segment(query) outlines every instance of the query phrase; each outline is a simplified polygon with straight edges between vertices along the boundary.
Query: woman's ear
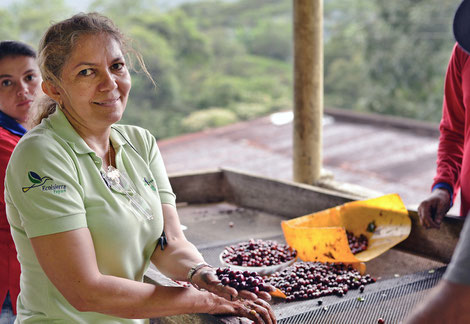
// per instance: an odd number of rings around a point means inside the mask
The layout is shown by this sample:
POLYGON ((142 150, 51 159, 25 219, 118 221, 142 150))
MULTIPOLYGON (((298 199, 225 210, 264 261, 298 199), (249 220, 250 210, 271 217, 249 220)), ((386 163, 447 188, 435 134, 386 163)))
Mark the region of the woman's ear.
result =
POLYGON ((60 104, 62 103, 60 92, 59 92, 57 87, 49 81, 42 81, 41 86, 44 93, 60 104))

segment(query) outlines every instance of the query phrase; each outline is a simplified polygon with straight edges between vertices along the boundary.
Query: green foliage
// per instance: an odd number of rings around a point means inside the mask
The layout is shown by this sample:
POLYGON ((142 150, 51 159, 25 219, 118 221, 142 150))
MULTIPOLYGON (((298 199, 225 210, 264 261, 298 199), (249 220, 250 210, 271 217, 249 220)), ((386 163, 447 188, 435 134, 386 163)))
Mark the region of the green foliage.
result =
MULTIPOLYGON (((171 6, 162 0, 94 0, 87 11, 97 11, 110 17, 132 41, 130 45, 143 56, 150 79, 138 63, 138 55, 131 55, 127 62, 136 68, 131 71, 133 84, 129 101, 122 123, 136 124, 149 129, 158 139, 241 120, 247 120, 278 111, 291 109, 293 92, 292 49, 292 1, 278 0, 206 0, 171 6)), ((451 31, 453 13, 459 0, 325 0, 324 5, 324 90, 326 106, 404 116, 424 120, 439 121, 441 112, 444 74, 454 41, 451 31)), ((18 39, 37 47, 40 37, 51 23, 68 17, 73 13, 64 0, 19 0, 10 5, 0 6, 0 39, 18 39)))
POLYGON ((458 3, 448 0, 399 0, 393 1, 379 0, 374 2, 359 0, 331 0, 327 8, 325 54, 325 104, 350 109, 401 116, 436 122, 440 120, 443 92, 443 84, 445 71, 454 41, 451 31, 452 17, 458 3), (334 22, 339 16, 342 22, 334 22))
POLYGON ((264 57, 268 57, 282 61, 288 61, 292 56, 292 24, 288 21, 259 21, 257 25, 252 28, 248 27, 242 27, 238 29, 238 37, 248 50, 250 54, 257 55, 264 57))
POLYGON ((270 110, 270 105, 261 103, 250 103, 242 102, 234 105, 232 108, 236 115, 242 120, 248 120, 253 118, 259 116, 267 114, 270 110))
POLYGON ((19 0, 6 7, 0 11, 0 33, 1 39, 20 40, 29 44, 35 48, 37 48, 40 39, 46 29, 50 26, 53 21, 61 20, 68 17, 72 11, 66 4, 64 0, 19 0))
POLYGON ((221 108, 210 108, 203 110, 195 111, 188 116, 183 119, 182 125, 187 131, 191 132, 203 130, 208 128, 224 126, 235 122, 238 120, 236 115, 234 112, 221 108))

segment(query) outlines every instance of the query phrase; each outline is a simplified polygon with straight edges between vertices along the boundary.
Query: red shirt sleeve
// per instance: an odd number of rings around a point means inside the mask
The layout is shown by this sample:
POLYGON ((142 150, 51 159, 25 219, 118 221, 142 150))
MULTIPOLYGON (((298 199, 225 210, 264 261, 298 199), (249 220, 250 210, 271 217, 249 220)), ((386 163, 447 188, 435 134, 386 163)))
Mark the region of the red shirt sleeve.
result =
POLYGON ((16 314, 16 302, 20 289, 19 280, 20 282, 20 265, 17 259, 17 255, 14 243, 10 231, 10 227, 6 217, 6 214, 4 198, 4 181, 6 168, 13 150, 20 138, 20 137, 11 133, 0 126, 0 212, 0 301, 3 301, 8 291, 9 291, 13 306, 14 314, 16 314))
POLYGON ((440 182, 445 182, 452 186, 454 193, 458 191, 460 187, 460 174, 464 149, 465 121, 465 107, 463 98, 462 77, 462 71, 469 56, 456 44, 455 44, 447 69, 445 80, 442 118, 440 124, 440 134, 437 158, 437 172, 432 186, 440 182))
MULTIPOLYGON (((20 137, 10 133, 10 132, 0 127, 0 232, 7 231, 9 235, 9 225, 6 218, 5 206, 4 195, 4 186, 5 174, 8 162, 14 149, 20 138, 20 137)), ((0 242, 4 241, 2 235, 0 235, 0 242)))

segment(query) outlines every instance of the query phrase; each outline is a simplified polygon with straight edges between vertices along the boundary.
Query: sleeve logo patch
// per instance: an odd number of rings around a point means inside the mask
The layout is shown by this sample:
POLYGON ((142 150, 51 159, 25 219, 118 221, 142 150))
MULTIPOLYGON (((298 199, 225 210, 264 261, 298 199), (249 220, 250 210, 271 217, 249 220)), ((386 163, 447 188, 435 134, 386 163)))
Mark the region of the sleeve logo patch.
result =
POLYGON ((66 185, 60 185, 54 184, 50 185, 46 185, 46 181, 53 180, 51 177, 47 176, 42 177, 33 171, 29 171, 28 173, 28 177, 32 185, 23 187, 22 190, 25 193, 31 189, 38 187, 42 187, 42 191, 53 191, 53 193, 59 194, 65 192, 66 190, 66 185))

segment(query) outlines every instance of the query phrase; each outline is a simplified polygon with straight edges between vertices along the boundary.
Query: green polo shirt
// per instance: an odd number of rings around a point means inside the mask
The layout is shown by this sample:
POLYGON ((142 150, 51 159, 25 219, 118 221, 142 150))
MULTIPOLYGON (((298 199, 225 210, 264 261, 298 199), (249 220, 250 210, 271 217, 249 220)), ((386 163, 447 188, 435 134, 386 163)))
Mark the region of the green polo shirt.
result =
POLYGON ((79 312, 68 302, 48 279, 40 266, 30 243, 29 238, 87 227, 91 233, 96 254, 98 266, 102 274, 142 281, 163 228, 162 203, 175 205, 175 200, 155 138, 147 131, 136 126, 113 125, 110 137, 116 153, 116 168, 125 172, 132 181, 136 190, 151 207, 154 219, 142 221, 137 218, 127 196, 109 187, 102 177, 102 161, 76 132, 60 109, 59 110, 23 137, 14 150, 7 169, 5 183, 5 197, 7 213, 22 269, 20 284, 21 292, 18 301, 18 320, 22 323, 143 323, 146 320, 128 320, 91 312, 79 312))

